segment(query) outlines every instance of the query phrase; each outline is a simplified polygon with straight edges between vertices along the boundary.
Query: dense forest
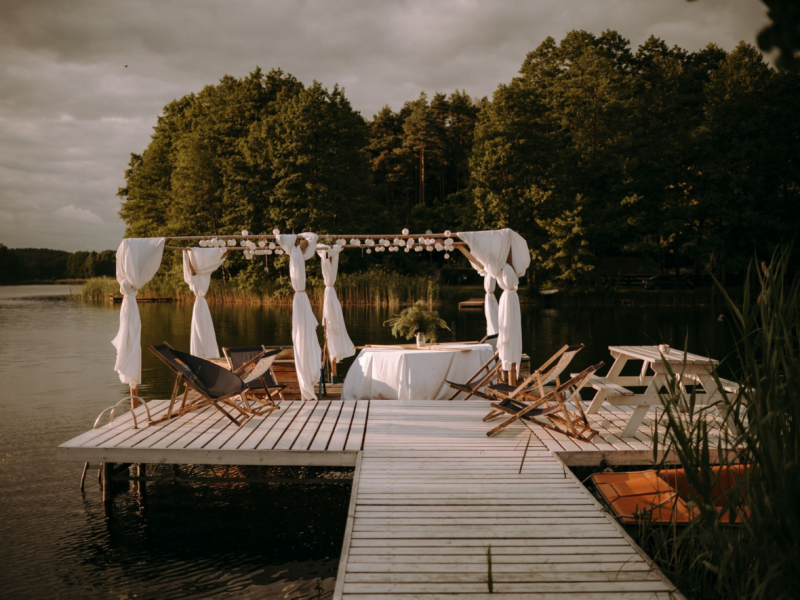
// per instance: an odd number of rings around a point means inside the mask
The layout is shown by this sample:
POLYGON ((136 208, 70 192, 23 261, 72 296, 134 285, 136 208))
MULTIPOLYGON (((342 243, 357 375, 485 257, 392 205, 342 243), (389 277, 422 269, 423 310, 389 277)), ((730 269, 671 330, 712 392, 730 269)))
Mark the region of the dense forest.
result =
MULTIPOLYGON (((778 241, 792 239, 800 224, 800 76, 772 69, 755 48, 743 43, 729 53, 713 45, 692 53, 652 37, 635 49, 614 30, 599 35, 573 30, 559 42, 549 37, 526 57, 516 78, 498 87, 491 100, 473 98, 461 91, 410 100, 397 111, 387 106, 367 122, 351 105, 341 88, 327 89, 315 82, 308 86, 278 69, 265 73, 258 69, 240 80, 230 76, 165 106, 145 152, 133 155, 120 196, 128 236, 282 230, 351 233, 513 227, 529 240, 537 279, 589 285, 630 257, 637 257, 650 272, 677 268, 722 276, 739 272, 755 253, 767 253, 778 241)), ((409 259, 403 253, 371 258, 392 269, 410 270, 409 259)), ((245 278, 262 271, 241 266, 245 278)))
POLYGON ((72 253, 58 250, 29 248, 11 249, 0 243, 0 284, 6 284, 33 281, 53 281, 61 279, 86 279, 103 276, 115 277, 115 251, 107 250, 100 252, 81 251, 72 253))

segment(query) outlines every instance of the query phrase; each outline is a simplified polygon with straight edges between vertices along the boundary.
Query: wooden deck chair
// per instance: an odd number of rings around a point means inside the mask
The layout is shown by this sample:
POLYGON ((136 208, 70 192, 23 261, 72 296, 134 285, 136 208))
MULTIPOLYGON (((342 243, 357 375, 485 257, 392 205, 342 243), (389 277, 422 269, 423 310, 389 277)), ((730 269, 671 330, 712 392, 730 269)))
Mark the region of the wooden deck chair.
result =
POLYGON ((212 362, 174 349, 167 342, 151 346, 148 348, 177 375, 165 420, 211 404, 237 426, 243 425, 250 415, 256 414, 252 409, 248 410, 245 397, 249 386, 238 375, 212 362), (180 406, 175 410, 177 400, 181 384, 185 386, 180 406), (225 409, 223 405, 240 412, 240 420, 225 409), (190 401, 188 397, 191 389, 200 396, 190 401), (245 408, 236 403, 236 399, 240 399, 246 404, 245 408))
POLYGON ((269 349, 263 346, 221 348, 231 370, 250 384, 249 388, 252 395, 264 398, 264 402, 274 404, 275 398, 276 394, 280 400, 284 400, 283 391, 287 385, 279 384, 273 370, 273 366, 281 349, 277 348, 269 349))
POLYGON ((585 347, 581 344, 577 345, 565 345, 522 382, 515 386, 500 382, 487 386, 485 390, 491 400, 514 399, 518 397, 532 401, 545 395, 554 387, 560 385, 560 376, 567 368, 577 353, 585 347))
POLYGON ((503 413, 511 415, 507 420, 488 432, 487 436, 494 435, 518 420, 523 419, 557 431, 580 440, 589 441, 599 433, 591 428, 580 401, 580 391, 594 372, 603 367, 605 363, 601 362, 586 369, 565 382, 558 385, 550 392, 541 397, 533 397, 512 399, 508 398, 492 404, 493 410, 483 418, 486 422, 503 413), (568 405, 570 402, 574 403, 577 413, 570 412, 568 405))
POLYGON ((446 384, 455 390, 454 394, 447 400, 454 400, 459 393, 464 393, 467 395, 461 400, 466 400, 474 395, 489 400, 495 399, 485 393, 480 389, 492 382, 496 377, 502 365, 499 359, 499 354, 496 353, 472 375, 466 383, 459 383, 445 380, 446 384))

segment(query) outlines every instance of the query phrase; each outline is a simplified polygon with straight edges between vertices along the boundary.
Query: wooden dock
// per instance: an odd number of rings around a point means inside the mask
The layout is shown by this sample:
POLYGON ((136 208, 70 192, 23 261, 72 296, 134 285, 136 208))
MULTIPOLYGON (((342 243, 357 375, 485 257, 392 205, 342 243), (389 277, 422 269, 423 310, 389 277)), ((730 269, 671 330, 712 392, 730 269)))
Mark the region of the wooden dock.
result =
MULTIPOLYGON (((85 433, 59 447, 57 459, 117 463, 356 466, 351 502, 334 598, 358 600, 411 600, 452 598, 457 594, 470 594, 470 599, 490 600, 487 549, 491 546, 492 598, 614 599, 641 600, 683 598, 567 468, 572 465, 652 463, 651 437, 656 423, 652 412, 632 438, 619 437, 632 409, 611 407, 589 417, 600 433, 592 443, 580 442, 540 427, 517 423, 491 439, 485 435, 491 425, 480 420, 487 408, 484 401, 368 401, 282 402, 281 409, 237 428, 211 408, 137 430, 127 415, 102 428, 85 433)), ((148 403, 156 416, 166 409, 165 400, 148 403)))

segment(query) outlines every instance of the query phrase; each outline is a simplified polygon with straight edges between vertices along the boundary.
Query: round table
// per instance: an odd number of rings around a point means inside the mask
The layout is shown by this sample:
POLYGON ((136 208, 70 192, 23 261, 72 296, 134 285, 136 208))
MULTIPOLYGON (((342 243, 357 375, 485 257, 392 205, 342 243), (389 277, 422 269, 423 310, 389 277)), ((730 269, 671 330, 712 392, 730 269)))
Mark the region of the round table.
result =
POLYGON ((396 347, 364 348, 349 370, 344 383, 341 396, 343 400, 362 399, 428 400, 448 399, 454 391, 445 383, 445 379, 463 384, 482 366, 492 358, 495 349, 489 344, 465 344, 453 343, 436 345, 421 349, 400 346, 396 347))

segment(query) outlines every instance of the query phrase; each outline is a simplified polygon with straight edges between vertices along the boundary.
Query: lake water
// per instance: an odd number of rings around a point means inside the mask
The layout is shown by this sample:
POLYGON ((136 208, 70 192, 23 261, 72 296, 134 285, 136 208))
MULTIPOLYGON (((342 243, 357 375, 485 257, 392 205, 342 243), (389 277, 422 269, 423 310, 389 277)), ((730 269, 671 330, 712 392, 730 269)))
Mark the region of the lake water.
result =
MULTIPOLYGON (((135 495, 124 491, 116 496, 112 518, 105 515, 94 472, 89 474, 84 495, 77 489, 82 464, 55 462, 55 446, 90 428, 98 413, 127 394, 113 370, 114 349, 110 342, 118 327, 119 305, 83 303, 67 299, 67 286, 17 286, 0 288, 0 598, 328 598, 332 595, 350 491, 348 486, 299 485, 158 483, 149 485, 147 503, 141 506, 135 495)), ((733 349, 728 325, 717 320, 719 310, 709 307, 523 308, 524 349, 538 366, 565 343, 586 343, 573 365, 575 371, 601 360, 610 363, 607 345, 668 343, 681 348, 688 335, 688 350, 722 359, 733 349)), ((291 344, 291 315, 289 307, 211 306, 220 345, 291 344)), ((140 306, 144 346, 165 340, 188 351, 191 306, 166 304, 140 306)), ((383 322, 389 315, 386 310, 345 307, 345 316, 354 344, 394 342, 383 322)), ((453 331, 442 339, 479 339, 485 330, 483 313, 443 307, 439 310, 453 331)), ((170 372, 145 350, 141 394, 148 399, 169 397, 173 380, 170 372)))

